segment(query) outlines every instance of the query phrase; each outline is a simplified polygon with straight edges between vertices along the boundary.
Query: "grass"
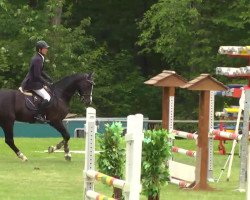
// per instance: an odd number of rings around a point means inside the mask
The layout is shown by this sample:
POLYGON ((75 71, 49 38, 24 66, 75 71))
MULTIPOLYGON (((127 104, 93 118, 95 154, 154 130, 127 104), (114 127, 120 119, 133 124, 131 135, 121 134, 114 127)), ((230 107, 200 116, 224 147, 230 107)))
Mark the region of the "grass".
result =
MULTIPOLYGON (((19 160, 5 143, 2 137, 0 143, 0 200, 53 200, 57 199, 64 200, 83 200, 83 178, 84 154, 73 154, 71 163, 64 160, 63 153, 59 153, 49 154, 41 152, 51 145, 54 145, 61 140, 58 138, 16 138, 16 144, 28 158, 30 160, 24 163, 19 160)), ((234 160, 231 177, 229 182, 226 181, 226 175, 227 171, 225 171, 219 183, 210 183, 208 184, 217 190, 212 192, 192 191, 179 189, 179 187, 171 184, 165 186, 161 189, 160 200, 207 200, 213 199, 220 200, 240 200, 245 199, 246 194, 233 191, 239 187, 239 157, 236 155, 234 160)), ((214 178, 218 177, 225 162, 228 156, 223 156, 216 153, 217 149, 218 141, 215 141, 214 168, 214 178)), ((71 139, 70 144, 71 150, 84 150, 84 140, 80 139, 71 139)), ((195 149, 194 142, 185 140, 177 140, 174 145, 189 149, 195 149)), ((106 195, 111 196, 111 190, 106 186, 97 183, 95 187, 97 191, 106 195)), ((175 153, 174 158, 185 163, 194 164, 195 160, 175 153)), ((226 143, 227 154, 231 148, 231 142, 226 143)), ((145 196, 141 195, 141 200, 147 200, 145 196)), ((236 151, 238 152, 238 145, 236 151)))

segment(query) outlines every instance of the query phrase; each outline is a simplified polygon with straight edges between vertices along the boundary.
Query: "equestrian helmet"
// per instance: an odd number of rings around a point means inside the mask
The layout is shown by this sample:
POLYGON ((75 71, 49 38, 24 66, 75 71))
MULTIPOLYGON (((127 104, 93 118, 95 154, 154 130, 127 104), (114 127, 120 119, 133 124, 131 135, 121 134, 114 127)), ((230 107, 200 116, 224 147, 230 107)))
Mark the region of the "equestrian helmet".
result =
POLYGON ((40 51, 38 50, 44 48, 49 48, 49 46, 45 41, 41 40, 42 41, 38 41, 36 44, 36 51, 40 51))

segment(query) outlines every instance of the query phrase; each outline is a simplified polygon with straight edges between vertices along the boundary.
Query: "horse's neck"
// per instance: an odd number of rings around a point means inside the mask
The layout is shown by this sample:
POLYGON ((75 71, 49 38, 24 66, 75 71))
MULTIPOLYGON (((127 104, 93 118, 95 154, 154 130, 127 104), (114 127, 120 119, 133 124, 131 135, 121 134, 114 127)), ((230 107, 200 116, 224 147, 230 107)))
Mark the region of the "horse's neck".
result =
POLYGON ((76 87, 74 87, 77 81, 77 79, 70 80, 69 78, 69 80, 65 79, 65 80, 59 82, 55 84, 54 88, 55 94, 58 97, 63 100, 68 104, 70 101, 72 97, 75 93, 76 91, 76 87))

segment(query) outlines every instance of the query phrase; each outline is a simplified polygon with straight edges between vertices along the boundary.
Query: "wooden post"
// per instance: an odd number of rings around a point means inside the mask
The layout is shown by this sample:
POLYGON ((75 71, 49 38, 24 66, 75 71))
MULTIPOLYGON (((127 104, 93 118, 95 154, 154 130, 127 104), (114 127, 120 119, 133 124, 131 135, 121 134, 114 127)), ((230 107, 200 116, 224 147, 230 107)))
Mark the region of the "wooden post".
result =
MULTIPOLYGON (((199 114, 198 135, 198 139, 196 163, 195 180, 189 187, 195 190, 213 190, 207 183, 208 171, 208 154, 209 150, 208 141, 208 135, 210 127, 212 126, 210 117, 211 113, 209 112, 213 109, 210 109, 210 99, 211 101, 210 95, 210 91, 214 91, 225 90, 228 88, 208 74, 201 74, 200 76, 190 81, 185 85, 181 88, 187 88, 185 89, 200 91, 199 104, 199 114)), ((210 169, 209 171, 211 175, 212 169, 210 165, 210 169)))
POLYGON ((196 164, 197 162, 196 169, 196 181, 193 189, 200 190, 206 190, 211 189, 209 185, 207 183, 207 176, 208 164, 207 166, 208 160, 208 141, 209 123, 208 125, 209 117, 209 113, 210 101, 209 103, 210 97, 210 91, 202 91, 200 92, 199 105, 199 115, 198 134, 199 132, 197 151, 197 157, 196 164))

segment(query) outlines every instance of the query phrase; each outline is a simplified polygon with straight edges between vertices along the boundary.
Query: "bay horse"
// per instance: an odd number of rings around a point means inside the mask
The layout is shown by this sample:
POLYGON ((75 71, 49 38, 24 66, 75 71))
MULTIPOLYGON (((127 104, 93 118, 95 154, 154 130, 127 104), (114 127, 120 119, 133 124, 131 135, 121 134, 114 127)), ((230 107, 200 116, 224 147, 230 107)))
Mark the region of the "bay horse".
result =
MULTIPOLYGON (((63 125, 62 121, 66 116, 69 112, 69 104, 71 99, 74 94, 78 92, 85 104, 90 104, 92 101, 92 92, 94 83, 92 73, 87 73, 85 74, 76 74, 69 76, 65 77, 61 80, 51 85, 50 89, 53 94, 49 105, 45 110, 46 117, 50 126, 54 127, 54 128, 62 134, 63 140, 56 145, 48 148, 48 152, 51 153, 63 146, 65 154, 65 159, 69 161, 71 160, 71 155, 69 149, 68 142, 70 138, 70 135, 67 130, 63 125)), ((17 121, 32 123, 35 123, 36 121, 34 117, 36 111, 29 109, 26 105, 26 100, 27 98, 25 94, 18 90, 10 90, 6 89, 4 90, 0 90, 0 125, 4 132, 5 138, 5 142, 15 153, 22 161, 27 161, 27 157, 17 148, 14 142, 14 135, 13 130, 14 122, 17 121)))

